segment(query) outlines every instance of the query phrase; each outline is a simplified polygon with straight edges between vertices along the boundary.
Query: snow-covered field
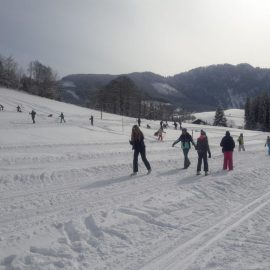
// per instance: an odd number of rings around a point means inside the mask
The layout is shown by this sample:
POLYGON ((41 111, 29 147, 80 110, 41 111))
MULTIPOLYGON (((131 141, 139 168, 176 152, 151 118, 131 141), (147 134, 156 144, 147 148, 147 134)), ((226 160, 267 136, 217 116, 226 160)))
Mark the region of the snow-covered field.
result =
MULTIPOLYGON (((240 132, 244 133, 247 152, 234 152, 234 170, 230 172, 222 171, 223 158, 219 144, 225 132, 225 128, 204 126, 209 138, 212 157, 209 161, 211 174, 207 176, 195 176, 197 156, 195 149, 190 150, 191 167, 187 170, 180 170, 183 166, 183 157, 179 144, 172 149, 171 145, 181 132, 168 128, 164 142, 158 142, 153 134, 160 122, 142 120, 142 124, 147 148, 147 156, 153 169, 152 174, 146 176, 146 170, 140 159, 139 175, 131 178, 133 153, 128 142, 132 125, 136 123, 135 119, 117 116, 104 113, 101 121, 99 112, 0 88, 0 104, 5 105, 5 111, 0 113, 0 270, 7 270, 104 269, 184 270, 235 269, 270 269, 270 157, 266 155, 264 145, 267 133, 230 129, 232 135, 236 139, 240 132), (32 108, 37 111, 36 124, 32 124, 29 112, 32 108), (67 122, 60 125, 58 114, 64 112, 67 122), (90 114, 94 114, 94 127, 90 126, 89 120, 90 114), (23 113, 17 113, 15 106, 22 105, 23 113), (153 129, 145 129, 147 122, 153 129), (53 117, 47 117, 52 113, 53 117)), ((186 123, 185 127, 197 137, 201 127, 186 123)))
MULTIPOLYGON (((244 110, 238 109, 229 109, 224 111, 225 116, 227 119, 227 125, 231 127, 243 128, 244 126, 244 110)), ((194 113, 193 115, 197 118, 195 119, 200 119, 210 124, 213 124, 215 115, 215 111, 210 111, 212 112, 194 113)))

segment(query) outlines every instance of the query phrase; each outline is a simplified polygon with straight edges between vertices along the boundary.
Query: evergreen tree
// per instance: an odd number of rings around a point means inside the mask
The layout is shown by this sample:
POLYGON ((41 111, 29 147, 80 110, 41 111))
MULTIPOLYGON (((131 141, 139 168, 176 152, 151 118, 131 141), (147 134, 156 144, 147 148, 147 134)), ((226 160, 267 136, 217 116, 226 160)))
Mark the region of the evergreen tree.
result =
POLYGON ((251 102, 249 96, 246 100, 245 107, 245 128, 247 129, 251 129, 251 102))
POLYGON ((222 126, 226 127, 227 125, 227 120, 225 116, 224 111, 221 107, 218 107, 216 110, 214 121, 213 125, 216 126, 222 126))
POLYGON ((264 93, 259 96, 258 96, 251 101, 248 98, 245 105, 245 128, 259 130, 269 131, 270 129, 270 98, 267 93, 264 93))

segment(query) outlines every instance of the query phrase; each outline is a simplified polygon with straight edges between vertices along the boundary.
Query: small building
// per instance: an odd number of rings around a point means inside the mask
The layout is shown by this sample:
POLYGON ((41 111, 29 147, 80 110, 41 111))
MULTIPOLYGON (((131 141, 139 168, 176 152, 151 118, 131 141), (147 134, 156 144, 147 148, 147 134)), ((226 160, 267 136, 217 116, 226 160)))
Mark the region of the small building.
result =
POLYGON ((192 122, 192 124, 205 125, 209 124, 205 121, 200 119, 196 119, 196 120, 192 122))

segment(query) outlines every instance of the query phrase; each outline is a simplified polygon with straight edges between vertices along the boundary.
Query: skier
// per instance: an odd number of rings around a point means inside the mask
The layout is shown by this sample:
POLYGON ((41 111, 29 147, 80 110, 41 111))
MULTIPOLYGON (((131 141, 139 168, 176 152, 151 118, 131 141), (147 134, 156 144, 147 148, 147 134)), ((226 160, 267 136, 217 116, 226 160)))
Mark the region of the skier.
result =
POLYGON ((211 154, 208 142, 208 139, 206 135, 205 131, 201 130, 200 135, 197 140, 196 151, 197 149, 198 154, 197 173, 197 175, 199 175, 201 170, 202 161, 203 159, 205 175, 208 175, 208 167, 207 152, 208 154, 208 158, 211 158, 211 154))
POLYGON ((21 109, 21 107, 19 105, 15 108, 17 108, 17 112, 22 112, 21 109))
POLYGON ((173 124, 175 128, 176 131, 177 129, 177 124, 174 120, 174 124, 173 124))
POLYGON ((138 123, 139 128, 140 127, 141 121, 141 119, 139 117, 137 121, 138 123))
POLYGON ((160 128, 157 132, 158 140, 163 141, 163 133, 167 133, 163 131, 163 128, 160 128))
POLYGON ((89 119, 91 123, 92 127, 93 125, 93 115, 91 115, 89 119))
POLYGON ((0 111, 3 111, 4 109, 4 107, 1 103, 0 105, 0 111))
POLYGON ((66 122, 64 118, 64 115, 62 111, 59 117, 60 117, 60 123, 65 122, 66 122))
POLYGON ((241 150, 245 151, 244 143, 243 134, 242 132, 238 138, 238 140, 237 140, 239 144, 239 149, 238 147, 239 153, 241 150))
POLYGON ((227 167, 229 170, 233 170, 233 151, 235 147, 235 143, 233 139, 230 135, 230 132, 228 131, 226 131, 226 133, 224 137, 222 139, 220 145, 222 148, 222 152, 224 153, 224 157, 223 170, 227 170, 227 167))
POLYGON ((267 137, 267 141, 266 139, 265 147, 268 146, 268 155, 270 155, 270 138, 268 135, 267 137))
POLYGON ((161 120, 160 123, 160 128, 163 128, 163 120, 161 120))
POLYGON ((190 143, 192 143, 196 150, 196 146, 193 140, 191 135, 188 133, 186 128, 183 128, 182 130, 182 134, 180 136, 172 145, 173 148, 174 146, 174 145, 181 141, 181 146, 184 156, 184 169, 187 169, 190 165, 191 163, 188 157, 188 153, 191 147, 190 143))
POLYGON ((151 129, 150 125, 148 123, 147 125, 147 129, 151 129))
POLYGON ((137 125, 134 125, 132 129, 130 144, 134 147, 131 148, 134 150, 133 165, 133 173, 131 173, 131 176, 137 175, 138 169, 138 156, 140 153, 143 162, 146 167, 148 171, 147 174, 150 174, 151 172, 151 167, 146 157, 144 140, 144 136, 142 132, 137 125))
POLYGON ((29 114, 30 114, 32 118, 33 124, 35 123, 35 119, 36 113, 33 109, 29 114))

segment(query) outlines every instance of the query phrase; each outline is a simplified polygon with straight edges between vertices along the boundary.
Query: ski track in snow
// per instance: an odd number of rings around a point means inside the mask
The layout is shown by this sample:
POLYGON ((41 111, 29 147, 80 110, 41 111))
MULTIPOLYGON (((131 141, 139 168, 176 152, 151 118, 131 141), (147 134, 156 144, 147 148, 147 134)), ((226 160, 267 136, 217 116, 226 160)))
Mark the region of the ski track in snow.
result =
MULTIPOLYGON (((149 124, 155 128, 150 130, 143 129, 146 139, 147 155, 153 170, 150 175, 146 175, 146 169, 139 159, 139 176, 131 177, 133 151, 128 143, 131 126, 135 123, 135 119, 106 114, 101 122, 98 118, 99 113, 91 110, 40 98, 9 90, 0 89, 0 103, 5 106, 6 111, 0 113, 0 138, 1 142, 0 151, 0 270, 53 269, 133 269, 187 270, 230 269, 270 269, 270 214, 269 159, 262 148, 267 134, 244 130, 247 152, 234 153, 235 171, 227 172, 221 170, 223 157, 219 145, 221 137, 225 132, 224 128, 204 127, 208 133, 212 155, 209 164, 211 172, 209 176, 195 176, 197 155, 193 148, 190 152, 191 167, 187 170, 180 170, 183 164, 183 157, 179 146, 172 148, 171 145, 180 132, 168 128, 164 142, 157 142, 153 136, 153 130, 159 126, 159 121, 149 124), (63 111, 68 122, 63 126, 45 116, 50 113, 58 113, 63 111), (30 125, 31 121, 28 111, 33 108, 37 111, 37 125, 30 125), (92 113, 95 117, 95 126, 90 128, 88 120, 92 113), (15 108, 20 103, 25 112, 17 114, 15 108)), ((185 124, 190 129, 194 129, 196 137, 201 127, 185 124)), ((242 130, 230 129, 235 138, 242 130)))

